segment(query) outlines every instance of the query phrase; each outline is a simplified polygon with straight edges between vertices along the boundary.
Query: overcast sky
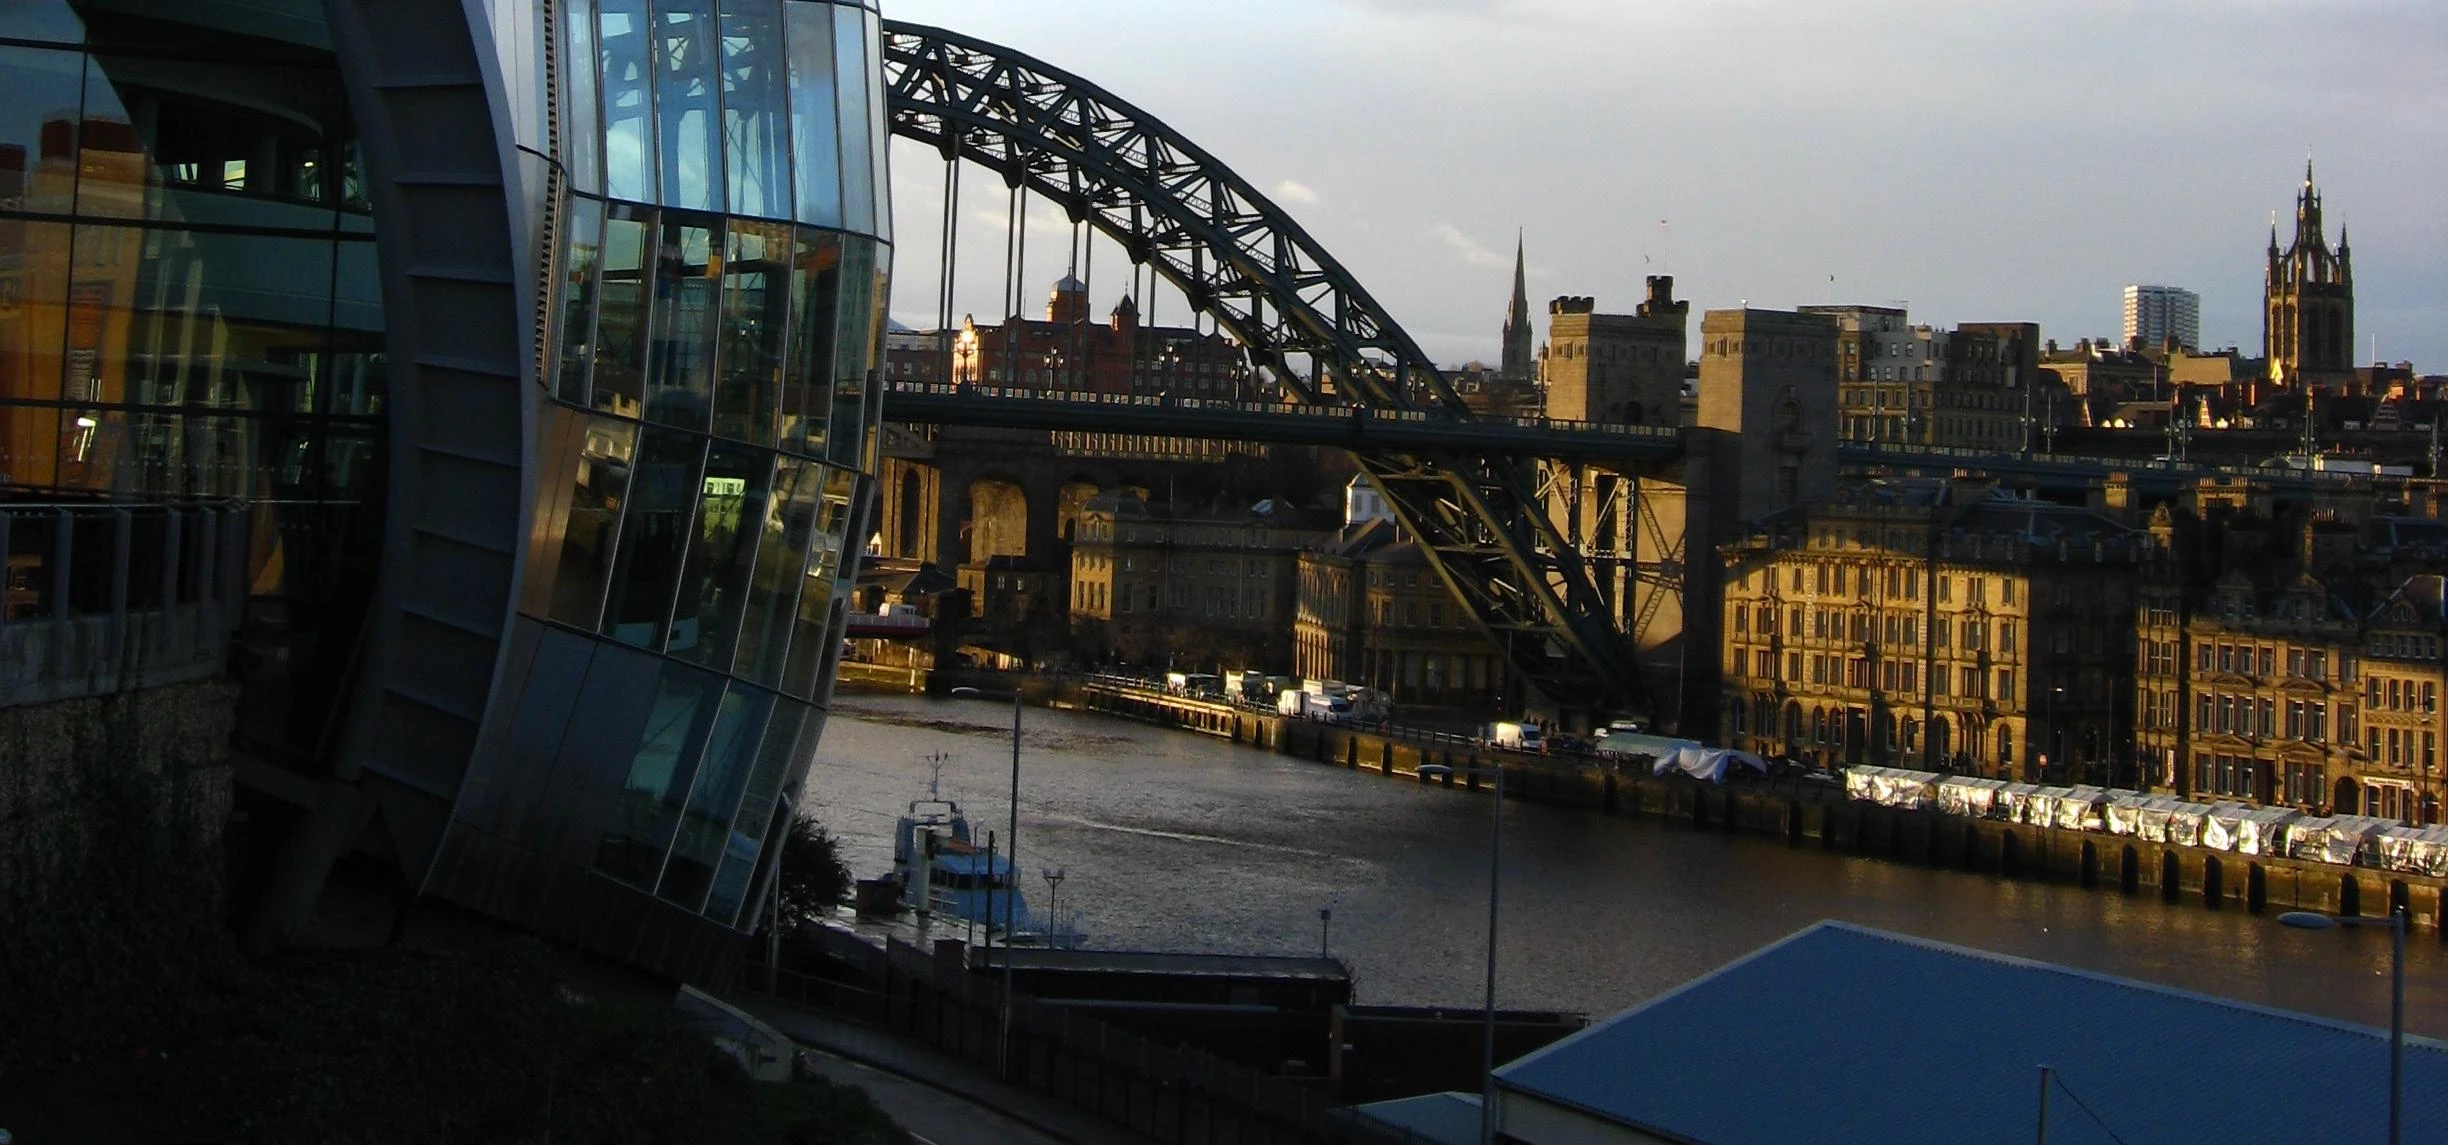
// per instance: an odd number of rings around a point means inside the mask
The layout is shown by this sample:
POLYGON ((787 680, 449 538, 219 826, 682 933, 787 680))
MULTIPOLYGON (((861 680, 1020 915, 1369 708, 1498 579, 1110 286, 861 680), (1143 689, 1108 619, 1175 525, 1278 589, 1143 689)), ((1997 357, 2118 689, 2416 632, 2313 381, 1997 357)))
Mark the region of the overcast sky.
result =
MULTIPOLYGON (((2120 333, 2120 288, 2135 281, 2179 285, 2201 294, 2203 342, 2259 353, 2263 254, 2272 210, 2287 230, 2308 147, 2313 149, 2331 231, 2351 226, 2357 276, 2356 353, 2448 373, 2448 4, 2438 0, 2012 0, 1251 0, 1199 6, 1172 0, 885 0, 887 17, 959 29, 1083 76, 1181 131, 1288 209, 1442 363, 1497 359, 1517 227, 1527 238, 1530 294, 1542 341, 1546 298, 1595 294, 1602 312, 1629 312, 1648 273, 1671 272, 1695 309, 1849 302, 1908 306, 1915 322, 2028 320, 2059 342, 2120 333)), ((897 318, 920 329, 934 325, 942 165, 932 151, 896 144, 897 318)), ((966 185, 957 314, 998 311, 1003 279, 1000 183, 986 176, 966 185)), ((1063 271, 1063 228, 1043 203, 1030 236, 1028 310, 1063 271)), ((1122 288, 1117 254, 1097 253, 1094 304, 1102 314, 1122 288)), ((1159 320, 1182 319, 1179 299, 1159 293, 1159 320)))

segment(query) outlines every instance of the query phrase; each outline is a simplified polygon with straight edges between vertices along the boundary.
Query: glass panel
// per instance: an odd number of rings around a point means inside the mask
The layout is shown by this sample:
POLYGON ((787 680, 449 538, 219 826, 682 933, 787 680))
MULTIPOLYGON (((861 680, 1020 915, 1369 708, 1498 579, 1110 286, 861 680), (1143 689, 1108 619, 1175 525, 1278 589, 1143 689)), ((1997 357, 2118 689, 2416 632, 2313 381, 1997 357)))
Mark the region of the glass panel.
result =
POLYGON ((838 465, 862 468, 866 439, 868 372, 873 362, 872 342, 878 284, 875 269, 876 244, 869 239, 844 238, 840 301, 835 314, 836 324, 829 428, 825 440, 825 456, 838 465))
POLYGON ((836 90, 840 103, 838 120, 840 132, 839 162, 843 197, 842 227, 855 232, 873 233, 875 225, 875 169, 872 159, 875 142, 870 125, 870 95, 865 16, 858 8, 835 7, 836 90))
POLYGON ((695 911, 705 898, 717 865, 730 846, 732 819, 775 701, 771 693, 733 685, 726 696, 710 742, 691 787, 658 894, 666 900, 695 911))
POLYGON ((697 522, 697 541, 689 556, 681 598, 676 607, 669 653, 722 671, 731 661, 764 519, 773 464, 771 452, 716 442, 709 454, 697 522))
POLYGON ((710 211, 724 209, 717 98, 718 38, 710 0, 660 0, 656 5, 656 99, 660 118, 661 200, 667 206, 710 211))
POLYGON ((601 100, 604 131, 604 189, 611 198, 651 203, 657 196, 649 17, 645 0, 601 0, 599 27, 601 100))
POLYGON ((58 401, 61 390, 71 227, 61 223, 41 223, 0 217, 0 294, 11 304, 0 308, 0 472, 6 472, 8 484, 47 485, 58 443, 56 410, 49 408, 29 409, 7 406, 10 400, 58 401))
POLYGON ((597 868, 613 877, 643 888, 653 887, 690 781, 718 709, 723 690, 722 678, 669 661, 663 667, 657 696, 598 849, 597 868))
POLYGON ((733 674, 769 687, 779 683, 806 563, 808 546, 818 521, 818 497, 823 471, 820 465, 785 456, 776 458, 771 495, 765 502, 755 569, 748 586, 733 674))
MULTIPOLYGON (((334 212, 356 188, 346 102, 335 69, 255 60, 245 66, 207 65, 183 74, 152 54, 94 55, 85 106, 79 212, 87 216, 166 217, 188 223, 329 231, 335 225, 334 212)), ((149 46, 171 54, 188 46, 165 40, 149 46)))
POLYGON ((647 257, 654 248, 655 214, 652 208, 613 204, 608 211, 600 257, 599 310, 595 332, 590 398, 593 408, 631 419, 643 415, 644 371, 650 289, 647 257))
POLYGON ((702 431, 708 427, 719 298, 720 260, 716 256, 721 238, 721 219, 688 218, 666 213, 656 263, 652 352, 649 361, 646 419, 702 431))
POLYGON ((564 310, 558 391, 559 401, 586 407, 588 368, 591 361, 597 287, 602 271, 603 203, 580 195, 574 198, 568 213, 569 233, 564 246, 565 265, 561 277, 564 310))
POLYGON ((603 145, 597 69, 601 62, 597 46, 598 15, 595 0, 564 0, 563 18, 567 32, 564 59, 565 112, 563 125, 568 175, 575 190, 595 194, 603 192, 603 145))
POLYGON ((835 233, 802 228, 794 256, 793 299, 796 311, 790 348, 791 367, 782 390, 783 446, 810 455, 821 455, 827 435, 832 401, 832 372, 837 335, 843 237, 835 233))
POLYGON ((768 830, 774 819, 780 789, 808 713, 806 707, 787 699, 776 700, 770 721, 757 747, 753 766, 743 785, 743 794, 704 913, 717 921, 733 924, 768 830))
MULTIPOLYGON (((327 409, 334 413, 372 416, 381 412, 388 370, 380 360, 386 329, 381 292, 379 255, 370 233, 362 238, 346 237, 334 244, 334 273, 332 308, 334 369, 348 375, 347 381, 358 388, 344 393, 335 392, 327 409)), ((344 224, 355 217, 343 216, 344 224)))
POLYGON ((727 255, 722 264, 724 309, 720 339, 719 378, 715 389, 714 433, 762 445, 775 444, 777 394, 783 362, 784 340, 789 327, 790 279, 787 273, 791 240, 789 224, 732 221, 727 239, 727 255))
POLYGON ((828 5, 812 3, 785 3, 783 10, 787 29, 797 216, 800 222, 836 228, 842 225, 841 165, 834 79, 833 21, 828 5))
POLYGON ((727 0, 721 17, 722 93, 730 214, 785 219, 791 218, 793 193, 790 170, 786 51, 779 0, 727 0))
POLYGON ((608 418, 588 417, 583 447, 568 478, 573 487, 549 609, 549 619, 591 631, 599 627, 607 579, 613 564, 622 505, 627 496, 635 453, 636 425, 608 418))
POLYGON ((787 656, 782 688, 788 695, 809 697, 830 661, 838 658, 837 596, 841 593, 845 558, 843 538, 851 521, 852 498, 857 489, 856 475, 845 470, 826 468, 815 537, 811 537, 811 548, 787 656))
POLYGON ((880 47, 880 19, 874 11, 864 12, 864 39, 868 68, 868 89, 870 97, 867 103, 873 184, 874 219, 873 234, 889 242, 892 234, 892 206, 889 176, 890 137, 887 117, 885 80, 880 47))
POLYGON ((630 482, 629 498, 609 587, 610 613, 605 619, 605 631, 622 642, 659 652, 669 630, 674 598, 679 590, 701 475, 704 439, 694 435, 648 426, 630 482))
POLYGON ((84 35, 82 23, 65 0, 10 0, 0 6, 0 37, 47 41, 72 44, 81 42, 84 35))
MULTIPOLYGON (((22 198, 25 209, 64 212, 71 201, 75 171, 72 161, 82 100, 84 56, 74 51, 0 45, 0 177, 13 205, 22 198)), ((0 25, 11 18, 0 14, 0 25)))
POLYGON ((71 399, 80 394, 105 402, 238 407, 267 414, 310 414, 325 402, 318 390, 328 388, 335 244, 328 240, 84 225, 76 235, 76 275, 70 300, 67 383, 71 399))

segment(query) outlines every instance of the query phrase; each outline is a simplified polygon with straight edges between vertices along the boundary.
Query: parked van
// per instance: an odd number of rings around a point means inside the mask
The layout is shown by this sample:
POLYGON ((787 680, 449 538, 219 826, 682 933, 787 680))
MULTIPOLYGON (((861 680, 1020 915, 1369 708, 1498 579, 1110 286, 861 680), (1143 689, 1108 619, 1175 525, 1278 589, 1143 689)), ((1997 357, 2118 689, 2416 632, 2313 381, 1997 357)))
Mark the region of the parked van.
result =
POLYGON ((1287 691, 1278 696, 1277 709, 1280 715, 1340 724, 1349 722, 1351 709, 1348 701, 1339 696, 1329 697, 1303 691, 1287 691))
POLYGON ((1488 745, 1502 749, 1536 753, 1544 752, 1545 738, 1541 728, 1532 724, 1509 722, 1488 724, 1482 737, 1488 745))

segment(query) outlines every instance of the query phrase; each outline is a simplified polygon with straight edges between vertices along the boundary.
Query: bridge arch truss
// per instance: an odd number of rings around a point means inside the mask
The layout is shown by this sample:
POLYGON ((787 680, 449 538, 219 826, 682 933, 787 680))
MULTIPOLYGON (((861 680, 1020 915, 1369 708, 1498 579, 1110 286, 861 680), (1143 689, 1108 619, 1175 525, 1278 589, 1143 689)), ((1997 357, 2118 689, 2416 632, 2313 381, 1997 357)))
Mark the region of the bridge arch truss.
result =
MULTIPOLYGON (((1373 415, 1469 419, 1473 416, 1434 364, 1346 270, 1291 218, 1243 179, 1165 124, 1082 79, 1012 50, 938 28, 886 20, 883 40, 891 132, 1000 174, 1007 186, 1042 197, 1118 243, 1139 264, 1150 266, 1249 351, 1252 361, 1305 403, 1355 406, 1373 415)), ((1617 628, 1587 564, 1564 541, 1540 504, 1531 464, 1517 459, 1362 447, 1352 452, 1436 570, 1520 677, 1560 707, 1589 713, 1639 711, 1648 707, 1631 648, 1617 628)))

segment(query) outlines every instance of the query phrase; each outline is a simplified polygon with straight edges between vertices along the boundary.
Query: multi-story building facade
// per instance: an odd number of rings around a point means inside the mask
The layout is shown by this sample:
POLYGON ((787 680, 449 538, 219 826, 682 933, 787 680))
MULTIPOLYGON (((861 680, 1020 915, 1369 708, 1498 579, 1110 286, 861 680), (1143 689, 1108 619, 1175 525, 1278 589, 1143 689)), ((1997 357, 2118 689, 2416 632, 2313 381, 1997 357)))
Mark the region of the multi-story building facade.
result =
POLYGON ((8 277, 0 346, 0 471, 23 498, 154 508, 200 501, 243 506, 253 527, 206 556, 174 531, 135 568, 199 560, 210 584, 245 586, 228 672, 239 694, 236 851, 271 857, 229 889, 253 939, 270 944, 315 931, 334 895, 383 906, 413 930, 410 901, 451 904, 676 977, 713 977, 751 928, 825 717, 876 444, 874 389, 891 254, 879 18, 870 4, 777 0, 648 12, 641 4, 406 6, 336 2, 278 7, 35 4, 9 11, 7 73, 23 115, 0 130, 0 255, 8 277))
POLYGON ((1088 286, 1066 275, 1051 290, 1044 320, 1013 315, 1000 324, 982 325, 968 317, 949 341, 951 375, 954 382, 994 387, 1261 401, 1265 394, 1240 346, 1221 334, 1185 327, 1156 326, 1143 321, 1137 301, 1124 295, 1101 324, 1089 318, 1088 286))
POLYGON ((2132 284, 2124 287, 2122 304, 2124 346, 2157 349, 2169 346, 2189 350, 2199 348, 2199 294, 2176 286, 2132 284))
POLYGON ((2147 548, 2141 535, 2101 512, 2009 497, 1980 482, 1876 481, 1848 490, 1836 501, 1787 510, 1755 524, 1747 537, 1726 546, 1722 728, 1728 745, 1817 764, 1894 763, 2009 777, 2108 782, 2128 703, 2134 573, 2147 548))
POLYGON ((2004 450, 2022 449, 2037 380, 2037 326, 2029 323, 1975 323, 1947 331, 1909 324, 1902 308, 1849 305, 1802 307, 1801 312, 1826 316, 1838 322, 1839 431, 1845 439, 2004 450))
POLYGON ((2437 521, 2375 513, 2352 502, 2279 503, 2264 493, 2228 483, 2207 485, 2152 513, 2153 555, 2142 579, 2136 668, 2137 756, 2148 784, 2201 799, 2231 799, 2432 824, 2440 817, 2443 662, 2439 574, 2403 572, 2406 555, 2437 561, 2437 521))
POLYGON ((1208 648, 1239 663, 1287 664, 1296 605, 1295 568, 1299 553, 1325 544, 1334 533, 1294 507, 1271 501, 1247 510, 1181 511, 1149 504, 1136 490, 1115 490, 1098 494, 1082 507, 1071 552, 1069 608, 1075 631, 1088 624, 1103 627, 1117 650, 1133 660, 1147 659, 1140 645, 1173 632, 1172 642, 1194 655, 1208 648))

